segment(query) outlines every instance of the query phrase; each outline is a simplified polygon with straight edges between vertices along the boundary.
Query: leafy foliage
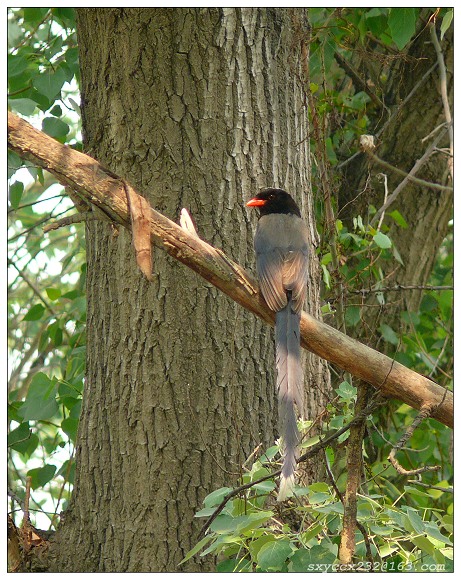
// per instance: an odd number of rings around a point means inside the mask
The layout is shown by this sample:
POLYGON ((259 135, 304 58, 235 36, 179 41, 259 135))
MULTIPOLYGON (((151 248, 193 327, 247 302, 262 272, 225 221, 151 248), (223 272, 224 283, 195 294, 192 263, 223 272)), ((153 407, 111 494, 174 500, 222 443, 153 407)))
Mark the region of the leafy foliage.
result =
MULTIPOLYGON (((9 305, 8 309, 10 364, 8 417, 10 424, 8 446, 10 458, 9 487, 19 498, 24 498, 25 478, 31 477, 32 496, 31 513, 46 513, 47 518, 39 518, 40 525, 57 525, 56 514, 64 508, 72 486, 74 445, 81 404, 85 363, 85 325, 86 307, 84 291, 86 269, 82 226, 72 226, 65 232, 56 229, 43 236, 42 227, 52 219, 66 214, 72 207, 61 186, 49 175, 21 160, 16 154, 8 152, 9 190, 9 305)), ((74 16, 73 10, 64 8, 27 8, 10 10, 8 19, 8 107, 17 113, 28 116, 33 124, 62 142, 81 149, 80 127, 76 102, 79 75, 74 16)))
MULTIPOLYGON (((343 506, 332 486, 323 482, 295 489, 297 500, 284 509, 275 502, 275 481, 270 478, 227 502, 224 508, 211 524, 208 532, 186 556, 183 563, 197 554, 203 557, 210 553, 220 556, 217 570, 235 572, 299 572, 360 570, 365 571, 420 571, 453 570, 453 504, 450 503, 446 512, 433 503, 446 493, 440 490, 422 490, 416 485, 406 485, 403 492, 388 482, 388 471, 393 470, 388 466, 371 473, 368 493, 359 497, 357 518, 364 528, 373 562, 369 560, 363 535, 357 531, 356 540, 358 565, 344 568, 337 561, 338 539, 342 524, 343 506), (422 513, 415 506, 424 507, 422 513)), ((242 477, 242 485, 257 480, 274 470, 272 458, 278 449, 272 448, 253 464, 251 471, 242 477)), ((231 490, 223 487, 207 496, 204 501, 204 507, 195 517, 208 519, 231 490)), ((332 458, 336 451, 330 447, 327 454, 332 458)), ((439 487, 448 487, 448 482, 441 481, 439 487)))

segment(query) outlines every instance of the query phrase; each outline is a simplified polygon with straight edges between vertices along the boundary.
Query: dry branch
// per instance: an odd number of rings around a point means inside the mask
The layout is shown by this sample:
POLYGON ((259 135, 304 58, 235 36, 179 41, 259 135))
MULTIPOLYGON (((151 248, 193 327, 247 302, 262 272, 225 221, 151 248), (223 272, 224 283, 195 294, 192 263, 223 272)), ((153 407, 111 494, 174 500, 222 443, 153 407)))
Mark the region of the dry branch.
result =
MULTIPOLYGON (((453 427, 453 394, 439 385, 369 347, 349 337, 303 312, 301 323, 302 346, 379 389, 383 396, 396 398, 419 410, 425 403, 435 407, 432 417, 448 426, 453 427)), ((95 206, 111 221, 131 229, 130 217, 124 180, 105 168, 92 158, 58 142, 37 130, 24 120, 8 112, 8 146, 23 158, 47 170, 88 204, 95 206)), ((270 324, 274 325, 274 313, 269 310, 261 295, 256 281, 240 266, 228 258, 222 251, 211 246, 153 209, 150 209, 150 228, 152 242, 186 265, 222 291, 239 304, 270 324)))

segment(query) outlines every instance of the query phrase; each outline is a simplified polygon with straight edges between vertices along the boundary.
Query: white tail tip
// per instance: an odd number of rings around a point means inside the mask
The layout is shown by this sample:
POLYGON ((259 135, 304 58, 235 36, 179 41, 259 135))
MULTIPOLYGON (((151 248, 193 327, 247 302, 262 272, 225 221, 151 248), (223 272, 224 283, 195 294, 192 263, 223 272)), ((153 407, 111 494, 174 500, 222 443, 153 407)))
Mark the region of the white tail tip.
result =
POLYGON ((294 490, 295 478, 294 474, 286 478, 282 474, 280 479, 280 483, 279 492, 277 497, 277 501, 284 501, 288 497, 292 495, 294 490))

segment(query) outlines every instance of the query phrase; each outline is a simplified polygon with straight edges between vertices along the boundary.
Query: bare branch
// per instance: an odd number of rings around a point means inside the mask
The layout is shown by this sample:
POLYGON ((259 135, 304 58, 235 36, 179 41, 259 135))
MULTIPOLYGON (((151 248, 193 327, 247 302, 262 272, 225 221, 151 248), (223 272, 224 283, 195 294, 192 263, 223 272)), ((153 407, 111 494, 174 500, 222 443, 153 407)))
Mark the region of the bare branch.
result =
POLYGON ((440 291, 449 290, 453 290, 455 286, 443 285, 438 286, 424 285, 407 285, 395 284, 397 285, 378 288, 364 288, 357 290, 349 290, 347 294, 356 294, 365 295, 375 293, 396 291, 417 290, 440 291))
POLYGON ((426 150, 422 157, 416 161, 413 167, 408 174, 382 160, 373 153, 367 150, 366 152, 370 157, 381 165, 397 173, 404 175, 405 177, 388 198, 386 202, 377 212, 371 221, 371 226, 378 221, 382 213, 392 204, 410 180, 420 185, 441 191, 452 191, 454 188, 431 183, 415 177, 415 175, 421 168, 429 158, 440 141, 445 134, 446 130, 441 130, 439 134, 432 143, 426 150))
POLYGON ((43 227, 44 233, 64 227, 68 227, 70 225, 83 222, 102 219, 99 215, 94 212, 85 212, 73 214, 71 215, 51 223, 43 227))
POLYGON ((423 466, 420 468, 412 470, 407 470, 403 468, 395 457, 396 453, 403 447, 423 420, 431 416, 432 410, 432 406, 428 404, 429 405, 423 405, 420 412, 416 417, 412 423, 407 429, 399 441, 395 444, 388 457, 389 461, 399 474, 406 475, 414 475, 429 471, 437 471, 442 468, 439 466, 423 466))
MULTIPOLYGON (((378 388, 383 396, 396 398, 419 410, 423 404, 429 401, 437 406, 433 417, 451 427, 453 423, 453 395, 439 385, 382 354, 303 312, 301 320, 301 343, 303 347, 378 388)), ((8 146, 20 155, 54 174, 59 181, 70 188, 87 203, 99 208, 109 221, 131 229, 129 212, 123 179, 114 174, 90 157, 58 142, 37 130, 24 120, 8 112, 8 146)), ((273 326, 275 316, 265 303, 256 281, 241 266, 230 259, 220 250, 213 247, 151 208, 150 213, 150 226, 152 242, 210 282, 236 302, 273 326)))

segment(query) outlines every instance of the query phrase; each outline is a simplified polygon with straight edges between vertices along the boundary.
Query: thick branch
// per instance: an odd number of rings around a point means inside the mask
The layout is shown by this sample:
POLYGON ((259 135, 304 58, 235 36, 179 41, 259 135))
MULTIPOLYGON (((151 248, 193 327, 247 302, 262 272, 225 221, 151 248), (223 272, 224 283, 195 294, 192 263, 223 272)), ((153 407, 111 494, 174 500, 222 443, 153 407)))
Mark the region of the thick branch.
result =
MULTIPOLYGON (((302 346, 379 389, 384 396, 396 398, 419 410, 425 403, 437 407, 432 416, 447 426, 453 426, 453 394, 430 380, 308 315, 303 313, 301 322, 302 346)), ((21 156, 55 175, 60 182, 69 187, 84 200, 100 209, 109 219, 127 228, 131 228, 124 181, 90 157, 61 144, 32 127, 29 123, 9 112, 8 117, 8 146, 21 156)), ((265 304, 256 282, 242 267, 225 256, 222 251, 211 246, 151 208, 150 223, 152 242, 195 271, 238 303, 270 324, 274 325, 274 315, 265 304)))

